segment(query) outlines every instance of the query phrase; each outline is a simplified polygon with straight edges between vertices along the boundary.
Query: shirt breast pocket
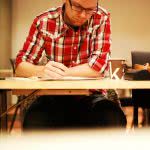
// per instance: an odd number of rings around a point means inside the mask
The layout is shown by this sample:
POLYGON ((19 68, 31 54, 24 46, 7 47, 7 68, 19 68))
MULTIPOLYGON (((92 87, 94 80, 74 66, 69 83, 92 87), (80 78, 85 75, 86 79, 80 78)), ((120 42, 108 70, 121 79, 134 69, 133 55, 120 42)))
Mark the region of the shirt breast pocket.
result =
POLYGON ((51 56, 52 52, 53 48, 54 50, 53 45, 55 44, 53 44, 55 40, 54 35, 51 33, 47 31, 43 30, 41 32, 44 42, 44 48, 46 52, 47 55, 51 56))

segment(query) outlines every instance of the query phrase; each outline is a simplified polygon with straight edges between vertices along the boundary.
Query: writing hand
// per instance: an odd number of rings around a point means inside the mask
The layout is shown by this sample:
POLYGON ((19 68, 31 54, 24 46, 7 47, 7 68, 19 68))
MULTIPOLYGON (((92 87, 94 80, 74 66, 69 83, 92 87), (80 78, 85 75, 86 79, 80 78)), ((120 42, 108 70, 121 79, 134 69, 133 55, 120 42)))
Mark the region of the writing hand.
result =
POLYGON ((61 63, 52 61, 49 61, 45 66, 43 72, 43 77, 49 78, 53 78, 57 79, 61 78, 65 76, 68 69, 66 66, 61 63))

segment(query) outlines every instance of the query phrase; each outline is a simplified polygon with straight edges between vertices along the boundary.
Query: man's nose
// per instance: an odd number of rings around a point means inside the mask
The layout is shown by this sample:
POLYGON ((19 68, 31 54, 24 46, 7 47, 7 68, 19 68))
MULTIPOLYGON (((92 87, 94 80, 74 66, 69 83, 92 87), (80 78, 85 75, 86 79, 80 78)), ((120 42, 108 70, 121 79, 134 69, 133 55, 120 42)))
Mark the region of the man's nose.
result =
POLYGON ((86 10, 82 10, 81 15, 82 18, 86 18, 87 16, 86 10))

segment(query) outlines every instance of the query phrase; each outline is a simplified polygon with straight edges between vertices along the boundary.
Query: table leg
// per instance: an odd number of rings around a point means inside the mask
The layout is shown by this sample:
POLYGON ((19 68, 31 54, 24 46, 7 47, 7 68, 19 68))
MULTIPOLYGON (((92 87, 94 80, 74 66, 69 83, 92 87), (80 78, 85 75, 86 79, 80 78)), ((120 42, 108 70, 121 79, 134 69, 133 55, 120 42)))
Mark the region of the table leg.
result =
MULTIPOLYGON (((7 91, 5 90, 0 90, 0 115, 7 110, 7 91)), ((6 115, 2 117, 0 117, 0 133, 8 131, 7 130, 7 115, 6 115)))

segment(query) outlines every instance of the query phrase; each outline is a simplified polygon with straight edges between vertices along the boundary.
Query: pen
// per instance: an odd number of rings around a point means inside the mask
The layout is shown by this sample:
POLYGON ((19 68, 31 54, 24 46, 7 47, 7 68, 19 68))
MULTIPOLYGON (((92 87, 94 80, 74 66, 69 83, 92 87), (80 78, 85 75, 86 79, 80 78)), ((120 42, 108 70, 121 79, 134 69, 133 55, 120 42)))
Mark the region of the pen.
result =
POLYGON ((49 61, 50 60, 50 56, 46 55, 46 57, 49 61))

